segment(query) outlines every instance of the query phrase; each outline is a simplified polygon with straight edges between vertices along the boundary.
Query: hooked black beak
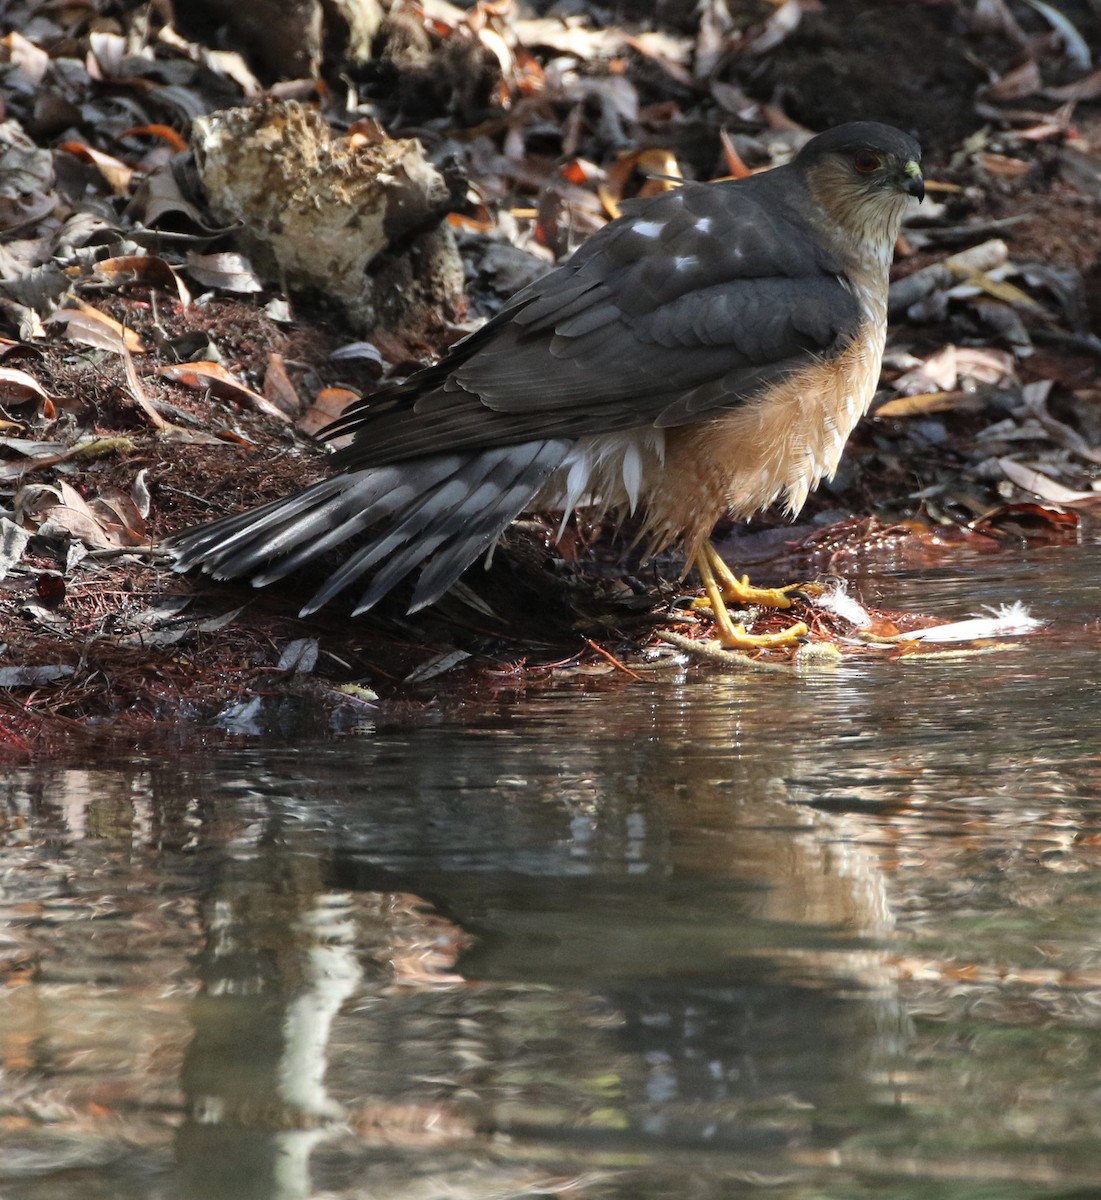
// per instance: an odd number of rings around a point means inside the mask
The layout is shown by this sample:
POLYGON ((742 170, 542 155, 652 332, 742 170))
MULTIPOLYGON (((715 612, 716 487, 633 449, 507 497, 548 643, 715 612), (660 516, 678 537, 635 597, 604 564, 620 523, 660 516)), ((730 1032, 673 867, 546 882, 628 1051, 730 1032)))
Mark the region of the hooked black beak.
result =
POLYGON ((919 203, 923 201, 925 194, 925 185, 921 167, 918 162, 912 160, 906 164, 905 171, 906 179, 904 190, 911 196, 915 197, 919 203))

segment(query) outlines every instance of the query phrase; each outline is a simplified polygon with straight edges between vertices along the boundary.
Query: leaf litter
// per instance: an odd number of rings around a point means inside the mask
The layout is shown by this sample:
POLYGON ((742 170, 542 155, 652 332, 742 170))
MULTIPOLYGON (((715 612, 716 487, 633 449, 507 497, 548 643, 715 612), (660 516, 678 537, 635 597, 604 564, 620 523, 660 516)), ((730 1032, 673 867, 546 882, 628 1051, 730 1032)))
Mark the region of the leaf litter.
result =
MULTIPOLYGON (((666 661, 654 631, 706 636, 706 624, 678 609, 680 563, 634 564, 610 533, 575 519, 553 550, 554 519, 534 513, 508 534, 504 552, 416 622, 396 604, 353 626, 335 612, 297 621, 292 590, 220 588, 170 575, 156 548, 165 532, 290 491, 325 471, 311 434, 352 400, 445 348, 617 213, 624 201, 694 179, 746 174, 782 162, 808 134, 844 119, 885 119, 914 128, 925 144, 930 200, 905 223, 891 293, 892 327, 881 390, 833 479, 790 527, 775 513, 719 531, 726 555, 760 575, 856 569, 882 555, 928 566, 963 550, 1008 554, 1021 545, 1090 536, 1101 479, 1101 257, 1094 226, 1101 197, 1101 78, 1084 50, 1101 36, 1097 6, 999 0, 884 6, 859 1, 661 5, 572 5, 364 1, 338 6, 243 0, 217 31, 195 5, 118 3, 108 13, 19 0, 8 7, 0 63, 7 99, 0 136, 0 669, 8 673, 0 725, 17 748, 94 725, 151 734, 165 724, 248 710, 263 696, 339 721, 351 687, 403 702, 468 702, 490 689, 551 685, 580 668, 613 687, 648 661, 666 661), (349 230, 350 209, 368 222, 349 230)), ((857 622, 808 599, 809 641, 855 652, 857 622)), ((878 636, 910 638, 913 617, 873 614, 878 636)), ((759 614, 757 629, 767 632, 790 614, 759 614)))

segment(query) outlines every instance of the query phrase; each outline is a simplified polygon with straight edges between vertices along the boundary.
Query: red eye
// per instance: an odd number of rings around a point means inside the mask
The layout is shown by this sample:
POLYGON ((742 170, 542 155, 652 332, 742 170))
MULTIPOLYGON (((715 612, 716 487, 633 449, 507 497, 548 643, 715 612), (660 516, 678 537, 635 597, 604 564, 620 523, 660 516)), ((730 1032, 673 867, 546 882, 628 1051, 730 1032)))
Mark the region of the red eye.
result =
POLYGON ((854 166, 857 171, 863 173, 871 173, 879 169, 881 165, 881 160, 879 156, 870 150, 860 150, 855 153, 853 159, 854 166))

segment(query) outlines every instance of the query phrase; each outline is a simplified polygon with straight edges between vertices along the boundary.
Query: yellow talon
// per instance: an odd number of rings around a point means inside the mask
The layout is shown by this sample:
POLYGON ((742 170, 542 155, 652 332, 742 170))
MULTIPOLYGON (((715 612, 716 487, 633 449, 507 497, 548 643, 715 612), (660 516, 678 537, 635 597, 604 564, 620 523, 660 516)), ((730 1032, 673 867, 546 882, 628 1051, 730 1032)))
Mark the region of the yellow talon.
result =
POLYGON ((778 588, 759 588, 751 585, 748 575, 736 576, 711 544, 706 542, 696 563, 705 556, 725 600, 742 604, 782 609, 791 608, 792 601, 786 593, 800 589, 801 584, 793 584, 778 588))
POLYGON ((748 633, 743 624, 732 624, 726 637, 720 636, 719 640, 726 649, 748 649, 784 647, 797 644, 800 639, 809 633, 808 625, 800 621, 779 632, 755 635, 748 633))
POLYGON ((792 602, 786 593, 801 588, 797 583, 780 588, 762 589, 751 585, 747 576, 737 578, 710 544, 706 542, 694 561, 705 590, 705 596, 694 602, 693 607, 706 607, 710 609, 720 643, 725 647, 743 649, 782 647, 792 645, 809 632, 807 625, 799 621, 781 632, 756 635, 748 633, 744 624, 736 624, 731 620, 726 602, 783 609, 791 607, 792 602))

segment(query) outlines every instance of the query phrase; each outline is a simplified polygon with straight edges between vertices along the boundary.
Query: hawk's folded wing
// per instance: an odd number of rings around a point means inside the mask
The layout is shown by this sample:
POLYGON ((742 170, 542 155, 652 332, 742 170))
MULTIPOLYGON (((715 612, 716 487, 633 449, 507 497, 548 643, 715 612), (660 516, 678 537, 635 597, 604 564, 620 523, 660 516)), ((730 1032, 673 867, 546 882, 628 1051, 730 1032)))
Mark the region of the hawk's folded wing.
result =
POLYGON ((862 313, 839 268, 791 210, 770 174, 744 181, 716 184, 687 184, 608 226, 604 236, 582 247, 568 263, 519 293, 505 310, 432 366, 392 389, 354 404, 324 435, 357 433, 356 443, 337 453, 338 466, 358 467, 459 449, 498 446, 530 439, 573 437, 630 428, 687 424, 748 400, 785 374, 840 352, 857 332, 862 313))

